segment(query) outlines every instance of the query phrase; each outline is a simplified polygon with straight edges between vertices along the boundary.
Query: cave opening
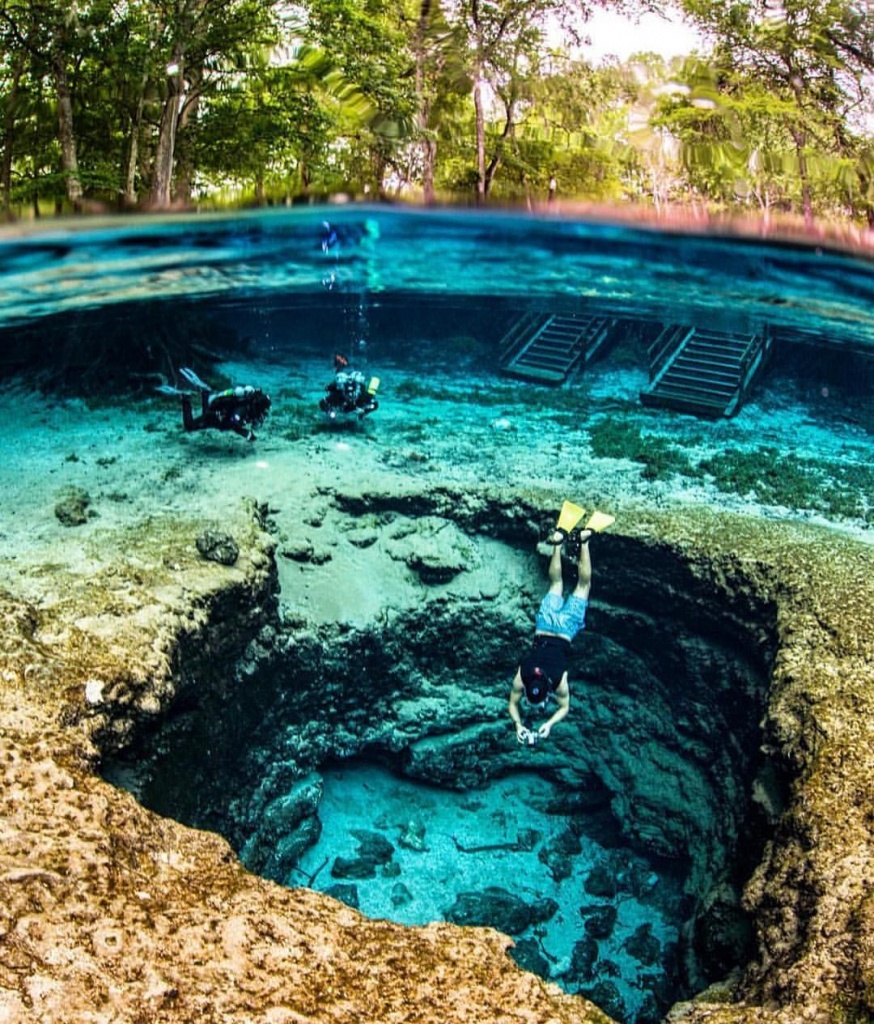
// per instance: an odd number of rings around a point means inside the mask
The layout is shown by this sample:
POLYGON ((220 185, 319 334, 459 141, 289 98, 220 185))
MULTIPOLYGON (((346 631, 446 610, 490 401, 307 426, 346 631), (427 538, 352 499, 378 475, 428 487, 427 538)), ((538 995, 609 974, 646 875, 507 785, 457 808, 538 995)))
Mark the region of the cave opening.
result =
MULTIPOLYGON (((761 734, 769 677, 777 647, 776 608, 735 579, 688 564, 673 550, 613 535, 598 540, 598 586, 586 631, 575 644, 569 667, 572 713, 534 750, 518 744, 506 717, 507 687, 519 653, 530 635, 529 594, 454 591, 445 580, 430 579, 426 598, 367 623, 315 622, 287 614, 271 617, 240 663, 211 685, 182 676, 177 699, 158 725, 144 730, 125 750, 106 756, 103 775, 160 814, 226 835, 248 869, 288 886, 309 885, 374 915, 413 925, 436 919, 496 927, 514 937, 513 957, 526 968, 592 1000, 617 1020, 637 1024, 661 1020, 671 1004, 742 968, 754 954, 754 930, 742 907, 741 893, 781 812, 786 783, 761 734)), ((519 544, 492 539, 512 557, 519 544)))

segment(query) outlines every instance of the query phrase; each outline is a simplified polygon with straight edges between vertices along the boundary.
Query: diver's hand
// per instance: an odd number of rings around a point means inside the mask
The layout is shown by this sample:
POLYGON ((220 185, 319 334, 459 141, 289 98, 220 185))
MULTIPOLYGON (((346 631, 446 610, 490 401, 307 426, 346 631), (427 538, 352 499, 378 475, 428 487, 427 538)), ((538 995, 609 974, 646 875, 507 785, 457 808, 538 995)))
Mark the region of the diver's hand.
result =
POLYGON ((527 743, 529 736, 529 731, 522 723, 516 725, 516 735, 518 743, 527 743))
POLYGON ((550 734, 551 726, 549 723, 545 723, 539 727, 538 732, 538 736, 542 739, 546 739, 550 734))

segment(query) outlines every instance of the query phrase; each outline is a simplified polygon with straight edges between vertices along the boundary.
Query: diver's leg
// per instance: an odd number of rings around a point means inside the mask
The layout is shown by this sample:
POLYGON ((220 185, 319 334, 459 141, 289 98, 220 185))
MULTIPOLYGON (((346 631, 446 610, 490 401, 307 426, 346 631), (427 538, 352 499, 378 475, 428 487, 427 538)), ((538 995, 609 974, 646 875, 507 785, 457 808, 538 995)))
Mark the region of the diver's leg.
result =
POLYGON ((181 400, 182 404, 183 426, 186 431, 191 431, 197 429, 192 412, 190 397, 187 394, 182 396, 181 400))
POLYGON ((185 367, 181 367, 179 372, 192 386, 199 390, 209 392, 209 385, 203 382, 195 372, 189 368, 185 367))
POLYGON ((553 544, 553 550, 550 558, 548 574, 549 580, 549 587, 548 592, 561 596, 563 592, 563 586, 561 553, 562 543, 557 532, 552 538, 553 544), (559 542, 556 543, 557 538, 559 542))
POLYGON ((592 570, 589 549, 589 540, 591 536, 591 531, 582 531, 581 536, 581 542, 578 563, 578 579, 572 595, 588 600, 592 576, 592 570))

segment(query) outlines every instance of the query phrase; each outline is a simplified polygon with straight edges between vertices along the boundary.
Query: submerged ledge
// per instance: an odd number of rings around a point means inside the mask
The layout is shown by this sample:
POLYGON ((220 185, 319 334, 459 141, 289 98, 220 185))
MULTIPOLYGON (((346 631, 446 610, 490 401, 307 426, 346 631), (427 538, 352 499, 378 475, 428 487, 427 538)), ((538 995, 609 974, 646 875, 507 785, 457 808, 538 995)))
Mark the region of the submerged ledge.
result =
MULTIPOLYGON (((28 570, 27 595, 0 594, 3 661, 0 700, 2 751, 0 881, 0 1015, 11 1021, 119 1020, 145 1013, 163 1021, 350 1021, 371 1020, 599 1022, 609 1019, 591 1005, 518 969, 505 954, 510 940, 494 931, 437 924, 415 929, 373 920, 308 889, 289 890, 245 872, 226 841, 150 813, 97 775, 100 761, 171 707, 181 689, 228 685, 227 667, 278 614, 275 542, 256 503, 248 502, 235 522, 222 522, 241 547, 235 566, 202 560, 193 541, 208 523, 159 517, 101 538, 99 561, 80 574, 57 564, 28 570)), ((744 896, 757 928, 757 953, 742 977, 672 1011, 671 1020, 719 1022, 825 1020, 874 1011, 874 904, 870 890, 874 810, 874 643, 869 624, 874 598, 874 549, 820 527, 769 522, 701 511, 663 514, 644 510, 613 534, 672 554, 707 588, 776 607, 779 638, 764 731, 794 779, 790 799, 744 896)), ((392 499, 476 530, 487 520, 518 540, 557 504, 554 495, 411 489, 392 499)), ((373 499, 364 492, 332 497, 351 510, 373 499)))

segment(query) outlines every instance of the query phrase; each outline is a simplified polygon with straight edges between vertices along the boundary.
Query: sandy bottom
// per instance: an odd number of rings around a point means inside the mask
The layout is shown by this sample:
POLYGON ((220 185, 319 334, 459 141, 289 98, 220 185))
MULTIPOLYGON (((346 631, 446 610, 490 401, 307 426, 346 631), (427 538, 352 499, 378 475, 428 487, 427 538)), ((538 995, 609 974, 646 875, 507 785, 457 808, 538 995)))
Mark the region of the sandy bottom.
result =
MULTIPOLYGON (((446 485, 556 488, 590 509, 596 505, 630 516, 636 506, 660 507, 694 504, 770 518, 791 518, 817 522, 871 541, 874 533, 863 521, 828 522, 819 511, 762 504, 754 494, 720 491, 712 481, 677 476, 645 480, 640 462, 622 458, 593 458, 590 447, 591 416, 637 418, 644 432, 655 430, 696 456, 767 445, 800 458, 862 466, 874 465, 874 437, 848 413, 843 397, 827 389, 791 388, 782 380, 753 398, 735 419, 711 423, 683 415, 633 408, 646 376, 639 370, 600 368, 584 380, 577 417, 573 400, 551 415, 545 391, 469 367, 414 369, 405 364, 381 363, 380 409, 368 419, 329 426, 316 405, 332 375, 326 361, 297 358, 281 361, 223 365, 220 370, 231 380, 263 386, 273 397, 273 408, 255 443, 214 432, 185 434, 175 400, 157 395, 110 405, 44 396, 13 382, 6 385, 7 415, 0 423, 0 482, 2 562, 0 585, 40 598, 50 586, 44 567, 34 579, 35 567, 54 563, 85 574, 114 553, 100 542, 117 527, 168 514, 210 518, 218 522, 246 496, 269 505, 281 534, 298 532, 302 508, 315 520, 329 504, 326 490, 446 485), (53 509, 72 486, 88 493, 88 522, 72 529, 59 522, 53 509)), ((309 600, 310 612, 330 619, 336 610, 309 600)), ((343 602, 346 613, 355 617, 355 599, 343 602)), ((378 589, 388 595, 393 580, 378 589)))

